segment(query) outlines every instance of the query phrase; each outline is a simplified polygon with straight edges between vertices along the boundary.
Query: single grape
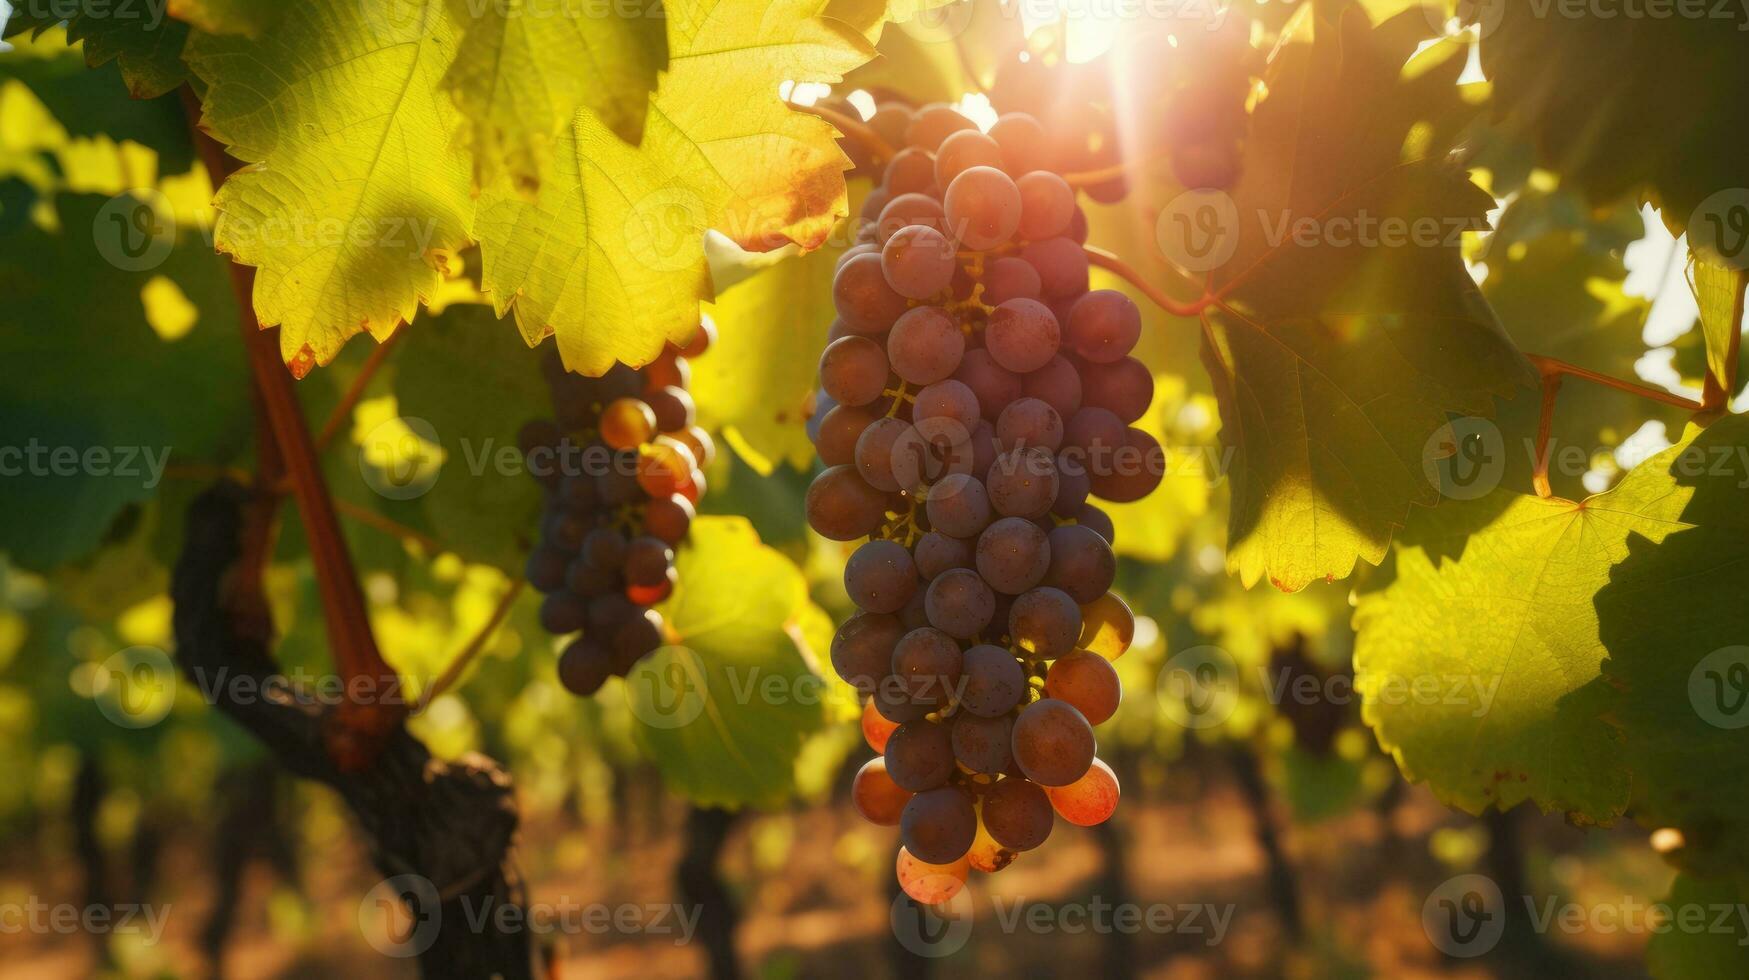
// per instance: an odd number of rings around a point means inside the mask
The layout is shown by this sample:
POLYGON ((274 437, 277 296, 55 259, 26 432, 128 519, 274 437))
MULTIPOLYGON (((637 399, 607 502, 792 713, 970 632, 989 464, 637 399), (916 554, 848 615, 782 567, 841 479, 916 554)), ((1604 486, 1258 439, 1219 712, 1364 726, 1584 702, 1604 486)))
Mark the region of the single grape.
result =
POLYGON ((1074 303, 1066 328, 1067 344, 1078 354, 1090 362, 1108 364, 1125 357, 1133 350, 1141 335, 1140 311, 1134 302, 1117 290, 1101 289, 1084 294, 1074 303))
POLYGON ((1113 471, 1107 474, 1095 474, 1091 482, 1092 492, 1102 498, 1119 503, 1129 503, 1143 499, 1159 486, 1165 471, 1164 452, 1156 439, 1141 430, 1132 427, 1126 430, 1124 442, 1115 455, 1113 471))
POLYGON ((839 405, 854 407, 866 406, 880 398, 889 378, 889 367, 884 349, 879 343, 865 336, 849 336, 833 342, 823 351, 818 372, 822 389, 839 405))
POLYGON ((1115 530, 1111 518, 1101 509, 1091 504, 1086 504, 1075 517, 1076 522, 1095 531, 1109 543, 1115 543, 1115 530))
POLYGON ((991 518, 990 502, 984 484, 967 474, 951 474, 930 488, 926 504, 926 513, 932 528, 954 537, 974 538, 988 526, 991 518))
POLYGON ((921 720, 934 710, 936 705, 915 701, 911 698, 903 680, 890 673, 877 684, 870 701, 883 718, 894 724, 902 724, 921 720))
POLYGON ((1012 299, 1039 299, 1042 286, 1038 272, 1022 259, 1012 256, 1005 256, 988 261, 982 281, 983 286, 982 301, 989 306, 998 306, 1012 299))
POLYGON ((925 386, 917 394, 912 409, 913 421, 919 423, 924 419, 938 418, 948 420, 958 425, 964 432, 961 442, 969 440, 971 432, 981 417, 980 403, 970 386, 959 380, 949 379, 925 386))
POLYGON ((963 654, 957 642, 950 635, 931 627, 922 627, 910 631, 900 638, 893 652, 892 669, 913 702, 932 705, 947 704, 957 693, 962 673, 963 654))
POLYGON ((868 408, 857 408, 846 406, 837 406, 827 412, 820 426, 816 449, 823 463, 829 467, 856 463, 856 445, 865 430, 883 416, 868 408))
POLYGON ((839 268, 833 286, 836 311, 847 327, 857 333, 873 335, 886 331, 909 308, 906 299, 893 290, 884 277, 881 255, 872 253, 857 256, 839 268))
POLYGON ((600 432, 602 440, 609 446, 616 449, 631 449, 649 441, 657 432, 657 420, 655 414, 648 404, 641 399, 628 397, 615 400, 604 408, 600 421, 600 432))
POLYGON ((969 474, 973 468, 975 452, 971 440, 973 434, 956 420, 942 417, 925 417, 899 434, 887 456, 893 480, 901 490, 915 494, 953 474, 969 474))
POLYGON ((569 642, 558 659, 558 677, 567 691, 579 697, 588 697, 597 692, 611 674, 611 656, 607 650, 588 638, 580 637, 569 642))
POLYGON ((1005 847, 1017 851, 1026 851, 1037 847, 1048 838, 1054 822, 1053 808, 1044 788, 1029 780, 1011 776, 1003 779, 986 792, 983 799, 982 816, 985 826, 992 837, 1005 847))
POLYGON ((1096 654, 1086 651, 1074 651, 1052 663, 1046 676, 1045 696, 1066 702, 1079 710, 1091 725, 1099 725, 1113 716, 1121 702, 1122 692, 1120 678, 1111 662, 1096 654))
POLYGON ((636 461, 637 483, 648 497, 658 499, 684 493, 696 464, 691 451, 679 441, 667 436, 658 436, 655 441, 639 447, 636 461))
POLYGON ((916 902, 925 905, 937 905, 949 901, 959 893, 964 886, 969 870, 968 860, 962 856, 958 860, 938 865, 922 861, 901 847, 896 864, 896 876, 904 893, 916 902))
POLYGON ((903 632, 898 620, 892 616, 865 612, 854 615, 838 628, 830 648, 830 657, 835 673, 865 696, 872 695, 878 683, 890 673, 894 649, 903 632))
POLYGON ((908 227, 921 226, 933 229, 941 233, 951 243, 944 212, 940 202, 936 197, 926 193, 907 193, 894 198, 881 210, 875 234, 875 245, 877 249, 884 245, 901 230, 908 227))
POLYGON ((962 658, 961 706, 972 715, 989 718, 1005 715, 1022 702, 1028 691, 1027 677, 1020 663, 1008 649, 984 643, 966 650, 962 658))
POLYGON ((864 430, 857 440, 855 458, 857 470, 865 481, 875 489, 891 493, 904 488, 895 471, 897 446, 914 430, 910 424, 899 419, 883 417, 877 419, 864 430))
POLYGON ((994 361, 1003 368, 1017 374, 1023 374, 1043 368, 1058 352, 1060 344, 1060 325, 1048 307, 1035 300, 1018 299, 1005 302, 991 311, 985 332, 986 347, 994 361))
POLYGON ((1019 595, 1033 588, 1042 580, 1050 562, 1050 550, 1045 532, 1028 519, 1009 517, 994 522, 979 536, 976 551, 976 564, 979 573, 996 592, 1019 595))
POLYGON ((1085 405, 1070 417, 1065 425, 1064 443, 1077 451, 1081 468, 1090 476, 1111 472, 1114 453, 1124 444, 1126 424, 1107 408, 1085 405))
POLYGON ((645 392, 643 398, 655 415, 657 431, 666 433, 678 431, 694 424, 696 417, 696 408, 689 392, 677 387, 666 387, 645 392))
POLYGON ((886 240, 882 248, 882 268, 889 285, 900 295, 917 300, 929 299, 947 289, 958 267, 953 246, 939 230, 922 225, 912 225, 901 228, 886 240))
POLYGON ((679 354, 689 359, 695 359, 705 354, 717 339, 717 328, 713 320, 707 316, 702 316, 698 326, 685 344, 678 349, 679 354))
POLYGON ((1025 113, 1012 112, 1002 115, 992 126, 988 133, 997 144, 1002 156, 1002 167, 1010 176, 1018 178, 1025 174, 1046 168, 1050 162, 1052 151, 1050 138, 1042 124, 1034 117, 1025 113))
POLYGON ((805 509, 809 525, 818 533, 831 540, 850 541, 870 535, 885 521, 888 500, 887 495, 868 485, 852 466, 835 466, 824 470, 810 485, 805 501, 805 509))
POLYGON ((573 553, 550 545, 544 545, 531 551, 525 564, 525 577, 536 590, 545 593, 554 592, 565 587, 567 570, 573 559, 573 553))
POLYGON ((898 726, 898 722, 890 721, 880 714, 875 703, 871 700, 863 706, 861 728, 865 741, 871 749, 878 753, 884 753, 889 738, 898 726))
POLYGON ((1022 201, 1022 212, 1018 230, 1020 238, 1030 241, 1052 238, 1067 230, 1072 220, 1076 205, 1075 193, 1061 176, 1045 170, 1038 170, 1023 175, 1015 181, 1022 201))
POLYGON ((985 717, 969 714, 960 714, 953 723, 951 734, 954 753, 960 766, 975 774, 995 775, 1003 773, 1013 765, 1011 742, 1013 718, 1009 716, 985 717))
POLYGON ((976 125, 948 104, 932 103, 918 109, 906 130, 905 142, 910 146, 933 152, 937 150, 950 135, 961 131, 976 130, 976 125))
POLYGON ((1041 447, 1053 453, 1063 444, 1064 426, 1062 416, 1048 403, 1037 398, 1025 397, 1010 403, 1001 413, 996 424, 997 449, 1005 453, 1024 448, 1041 447))
POLYGON ((984 417, 993 423, 1004 406, 1022 395, 1022 381, 1017 375, 998 364, 987 349, 976 349, 965 352, 954 378, 967 385, 977 399, 984 417))
POLYGON ((1071 417, 1082 405, 1082 380, 1074 365, 1060 355, 1053 358, 1042 367, 1026 375, 1022 380, 1022 391, 1025 396, 1042 400, 1051 406, 1064 419, 1071 417))
POLYGON ((975 166, 1000 167, 1002 162, 1001 151, 994 139, 975 129, 957 131, 947 137, 936 151, 935 164, 935 181, 937 186, 945 188, 961 173, 975 166))
POLYGON ((1079 779, 1063 787, 1045 788, 1053 809, 1064 819, 1075 826, 1090 827, 1103 823, 1114 813, 1122 794, 1116 775, 1104 761, 1095 758, 1087 772, 1079 779))
POLYGON ((686 537, 696 513, 694 505, 687 499, 678 495, 672 495, 664 498, 653 499, 644 506, 643 520, 645 531, 672 546, 676 546, 686 537))
POLYGON ((1015 721, 1013 732, 1013 752, 1018 766, 1027 778, 1045 787, 1070 785, 1087 772, 1095 753, 1095 737, 1091 727, 1076 708, 1060 700, 1044 698, 1024 708, 1015 721))
POLYGON ((671 567, 662 581, 652 585, 628 585, 625 593, 627 598, 637 605, 647 607, 663 601, 671 595, 678 582, 677 570, 671 567))
POLYGON ((955 768, 950 731, 945 725, 925 720, 903 722, 888 738, 884 752, 889 774, 895 783, 907 791, 918 793, 944 785, 955 768))
POLYGON ((1041 587, 1029 591, 1017 597, 1010 611, 1009 632, 1016 645, 1037 659, 1050 660, 1066 655, 1072 651, 1080 634, 1082 623, 1081 611, 1070 596, 1061 590, 1049 587, 1041 587))
POLYGON ((970 540, 950 536, 938 531, 929 531, 919 539, 913 550, 913 556, 920 577, 926 581, 932 581, 949 570, 957 568, 973 568, 973 546, 970 540))
POLYGON ((1046 447, 1031 447, 1004 453, 998 457, 987 476, 987 488, 992 507, 996 513, 1005 517, 1041 518, 1048 513, 1057 496, 1058 482, 1055 457, 1046 447))
POLYGON ((976 636, 987 627, 994 612, 994 595, 989 587, 976 572, 969 569, 953 569, 942 574, 931 583, 926 594, 926 610, 930 625, 956 639, 968 640, 976 636))
POLYGON ((1126 425, 1134 423, 1145 414, 1153 398, 1154 390, 1154 378, 1143 363, 1132 357, 1124 357, 1110 364, 1088 364, 1083 372, 1084 406, 1104 408, 1112 412, 1126 425))
POLYGON ((958 367, 964 353, 965 337, 954 317, 937 307, 917 307, 897 319, 887 340, 888 358, 895 373, 912 385, 926 385, 949 378, 958 367))
POLYGON ((654 361, 643 369, 646 391, 655 391, 670 387, 685 390, 689 389, 691 377, 690 363, 686 358, 671 350, 667 350, 654 361))
POLYGON ((1108 593, 1082 607, 1082 631, 1077 645, 1108 660, 1116 660, 1126 651, 1134 640, 1135 626, 1134 615, 1123 600, 1113 593, 1108 593))
POLYGON ((659 648, 663 642, 662 620, 658 612, 646 609, 620 626, 613 634, 612 653, 615 672, 622 675, 628 673, 638 660, 659 648))
POLYGON ((695 425, 671 434, 673 438, 685 445, 692 453, 698 467, 708 470, 716 456, 714 442, 704 429, 695 425))
POLYGON ((914 116, 910 107, 897 102, 883 102, 877 106, 874 112, 866 121, 867 125, 878 134, 888 146, 895 147, 904 145, 905 132, 914 116))
POLYGON ((884 177, 883 187, 894 199, 907 194, 926 192, 934 185, 934 158, 932 148, 906 147, 900 149, 889 162, 884 177))
POLYGON ((1109 543, 1093 529, 1076 525, 1063 525, 1048 532, 1051 558, 1043 583, 1067 593, 1075 602, 1084 605, 1097 600, 1109 589, 1115 580, 1117 567, 1115 555, 1109 543))
POLYGON ((624 570, 627 583, 637 586, 655 586, 664 581, 673 563, 674 553, 667 543, 653 536, 641 536, 630 541, 627 546, 624 570))
POLYGON ((874 540, 865 543, 856 550, 847 562, 844 574, 845 588, 852 601, 864 611, 874 613, 893 613, 904 607, 917 587, 917 573, 909 551, 902 545, 894 541, 874 540))
POLYGON ((879 826, 895 826, 899 824, 902 812, 914 794, 899 787, 887 772, 886 760, 877 757, 865 763, 854 777, 851 796, 854 804, 864 818, 879 826))
POLYGON ((975 837, 977 816, 970 798, 965 791, 952 785, 917 793, 904 807, 900 823, 900 837, 906 850, 924 861, 940 864, 963 860, 975 837))
POLYGON ((1062 299, 1079 295, 1087 291, 1089 279, 1089 262, 1082 246, 1069 237, 1060 236, 1028 243, 1021 252, 1021 257, 1037 270, 1041 279, 1043 296, 1052 299, 1062 299))
POLYGON ((943 202, 949 233, 966 248, 976 251, 986 251, 1008 242, 1013 237, 1021 219, 1021 195, 1013 179, 999 169, 987 166, 974 166, 960 173, 946 189, 943 202))

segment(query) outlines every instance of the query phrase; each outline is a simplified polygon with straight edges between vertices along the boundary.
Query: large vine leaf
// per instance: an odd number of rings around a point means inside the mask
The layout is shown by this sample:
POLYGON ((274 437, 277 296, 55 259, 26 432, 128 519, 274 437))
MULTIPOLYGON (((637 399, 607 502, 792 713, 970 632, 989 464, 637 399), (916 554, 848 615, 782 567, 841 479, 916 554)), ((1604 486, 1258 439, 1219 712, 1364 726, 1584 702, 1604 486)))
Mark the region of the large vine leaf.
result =
POLYGON ((1630 554, 1630 538, 1657 543, 1686 528, 1688 493, 1671 484, 1669 469, 1688 445, 1686 441, 1641 464, 1611 490, 1578 503, 1498 492, 1470 503, 1446 503, 1414 523, 1396 549, 1395 580, 1360 597, 1355 617, 1357 688, 1364 696, 1363 717, 1409 779, 1426 782, 1444 802, 1476 814, 1493 804, 1505 809, 1527 799, 1581 821, 1606 822, 1622 812, 1641 769, 1624 764, 1624 736, 1604 718, 1613 699, 1600 677, 1605 651, 1594 598, 1630 554))
POLYGON ((626 690, 635 722, 633 735, 671 787, 701 806, 777 806, 794 790, 794 761, 806 738, 823 721, 822 696, 828 688, 802 638, 810 604, 805 577, 793 562, 762 542, 746 520, 733 517, 697 518, 676 562, 680 581, 674 596, 660 607, 675 640, 640 663, 627 678, 626 690))
POLYGON ((259 38, 197 35, 188 48, 188 62, 207 85, 202 123, 235 156, 251 164, 230 177, 217 193, 217 246, 243 264, 257 266, 254 305, 263 326, 280 325, 281 354, 296 376, 331 361, 349 337, 366 330, 380 340, 414 316, 420 303, 437 295, 444 252, 467 245, 473 205, 467 157, 452 145, 460 114, 437 87, 456 50, 457 33, 442 0, 314 0, 288 9, 274 30, 259 38))
POLYGON ((1550 16, 1537 4, 1463 5, 1486 16, 1481 62, 1492 85, 1495 118, 1536 144, 1543 165, 1562 174, 1600 204, 1646 188, 1661 202, 1663 219, 1679 235, 1698 206, 1714 193, 1747 186, 1740 136, 1749 126, 1749 106, 1740 96, 1749 86, 1749 60, 1743 56, 1741 10, 1730 4, 1728 20, 1711 15, 1727 7, 1707 3, 1709 16, 1550 16))
POLYGON ((87 66, 95 68, 117 61, 130 95, 146 100, 171 92, 186 79, 187 72, 181 57, 190 33, 187 24, 167 16, 162 4, 140 2, 123 6, 110 0, 76 0, 76 9, 67 17, 65 4, 51 5, 51 12, 32 12, 28 3, 15 6, 3 32, 7 39, 28 31, 36 36, 65 21, 67 43, 82 45, 87 66))
POLYGON ((638 365, 657 357, 666 342, 683 342, 696 327, 699 303, 712 295, 703 234, 712 227, 750 251, 767 251, 793 241, 806 249, 820 245, 848 205, 842 171, 849 165, 829 124, 784 106, 777 91, 784 80, 834 82, 873 54, 867 40, 844 24, 820 15, 820 0, 749 0, 732 4, 684 0, 667 4, 670 62, 653 100, 641 145, 629 146, 593 113, 580 111, 556 147, 554 166, 532 201, 501 182, 482 201, 477 228, 484 259, 484 284, 501 316, 511 311, 530 345, 555 332, 561 357, 570 369, 600 375, 616 360, 638 365))
POLYGON ((1635 774, 1634 814, 1650 827, 1675 826, 1683 831, 1686 845, 1676 856, 1684 866, 1707 873, 1749 873, 1749 670, 1749 603, 1744 602, 1744 582, 1749 579, 1749 417, 1729 416, 1693 438, 1682 455, 1668 455, 1655 474, 1662 491, 1685 505, 1680 518, 1691 528, 1665 537, 1659 544, 1638 540, 1596 597, 1597 614, 1609 656, 1602 666, 1614 693, 1611 717, 1625 734, 1625 760, 1635 774))
POLYGON ((1248 586, 1266 576, 1285 591, 1350 574, 1360 558, 1377 565, 1413 503, 1436 504, 1437 488, 1424 477, 1422 458, 1427 441, 1454 415, 1490 415, 1494 400, 1533 378, 1464 270, 1456 241, 1461 230, 1480 227, 1492 200, 1437 156, 1441 141, 1467 113, 1454 84, 1462 62, 1452 57, 1409 76, 1402 67, 1426 28, 1420 11, 1408 11, 1373 29, 1359 7, 1344 7, 1337 22, 1318 20, 1311 45, 1290 43, 1271 62, 1268 97, 1256 110, 1242 177, 1234 192, 1233 256, 1210 276, 1227 301, 1209 317, 1204 354, 1221 406, 1224 441, 1234 449, 1228 566, 1248 586), (1388 237, 1383 228, 1430 229, 1433 237, 1388 237), (1293 228, 1312 221, 1310 241, 1293 228))
POLYGON ((1749 926, 1740 915, 1749 886, 1740 876, 1703 877, 1693 874, 1682 874, 1677 877, 1663 903, 1677 916, 1689 916, 1654 932, 1647 943, 1646 956, 1649 973, 1659 980, 1734 980, 1749 974, 1749 926), (1697 924, 1690 909, 1700 909, 1704 915, 1697 924))
POLYGON ((489 185, 505 174, 526 191, 538 187, 543 161, 551 154, 554 138, 584 105, 610 130, 635 145, 642 137, 649 95, 666 60, 665 22, 657 0, 643 0, 635 7, 616 5, 612 16, 604 16, 597 0, 567 0, 531 5, 527 0, 482 5, 476 0, 448 0, 453 18, 465 26, 457 54, 443 81, 468 119, 481 184, 489 185))

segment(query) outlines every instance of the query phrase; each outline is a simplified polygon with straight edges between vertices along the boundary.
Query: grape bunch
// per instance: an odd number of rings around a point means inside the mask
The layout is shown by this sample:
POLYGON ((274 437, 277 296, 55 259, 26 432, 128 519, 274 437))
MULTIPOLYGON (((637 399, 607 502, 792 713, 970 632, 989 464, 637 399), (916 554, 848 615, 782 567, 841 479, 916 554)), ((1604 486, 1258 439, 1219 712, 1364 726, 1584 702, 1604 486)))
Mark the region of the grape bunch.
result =
POLYGON ((837 316, 819 366, 819 390, 808 428, 824 467, 806 493, 808 523, 829 540, 860 543, 848 559, 843 580, 859 612, 840 627, 830 650, 834 669, 865 698, 862 731, 878 753, 856 776, 852 799, 868 820, 901 828, 898 877, 911 897, 934 904, 958 892, 970 868, 995 872, 1045 840, 1058 816, 1077 825, 1097 825, 1115 809, 1119 784, 1096 757, 1093 727, 1113 716, 1122 695, 1114 662, 1134 637, 1134 616, 1110 589, 1116 574, 1112 521, 1089 497, 1129 503, 1148 495, 1162 478, 1163 456, 1156 440, 1134 426, 1153 399, 1152 374, 1130 354, 1142 331, 1139 310, 1122 292, 1089 289, 1084 220, 1073 190, 1049 165, 1054 155, 1045 127, 1028 114, 1004 114, 986 134, 948 106, 882 107, 868 121, 899 148, 872 193, 855 244, 841 257, 833 286, 837 316))
POLYGON ((538 541, 526 561, 525 578, 544 595, 539 614, 541 626, 556 637, 577 634, 563 647, 557 667, 562 685, 581 698, 594 694, 610 676, 625 676, 638 660, 663 644, 663 618, 651 607, 669 596, 676 583, 675 550, 685 539, 706 485, 702 473, 716 452, 709 435, 695 424, 695 407, 688 392, 689 358, 701 355, 713 340, 714 327, 706 320, 685 347, 669 346, 657 360, 639 370, 620 363, 598 378, 568 372, 553 351, 543 364, 554 407, 554 418, 529 422, 519 435, 528 470, 547 490, 538 541))
POLYGON ((1243 142, 1249 122, 1246 106, 1252 89, 1251 72, 1255 53, 1248 43, 1242 18, 1232 18, 1198 47, 1186 51, 1182 66, 1184 80, 1166 96, 1165 133, 1171 147, 1171 163, 1175 177, 1187 189, 1228 189, 1235 185, 1242 172, 1243 142))

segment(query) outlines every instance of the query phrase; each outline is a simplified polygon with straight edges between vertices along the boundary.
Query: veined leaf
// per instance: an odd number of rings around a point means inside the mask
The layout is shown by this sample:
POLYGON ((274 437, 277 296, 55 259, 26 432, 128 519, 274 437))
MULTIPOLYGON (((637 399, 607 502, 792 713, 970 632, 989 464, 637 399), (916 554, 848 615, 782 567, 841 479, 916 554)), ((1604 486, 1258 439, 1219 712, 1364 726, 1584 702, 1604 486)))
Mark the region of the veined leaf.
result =
MULTIPOLYGON (((1683 537, 1692 489, 1676 485, 1669 474, 1696 437, 1689 439, 1636 467, 1616 488, 1578 503, 1498 492, 1468 503, 1448 502, 1414 523, 1396 548, 1395 581, 1360 598, 1355 618, 1357 687, 1365 699, 1363 717, 1409 778, 1427 783, 1443 801, 1473 813, 1530 800, 1588 822, 1610 821, 1628 805, 1630 784, 1646 776, 1643 768, 1625 763, 1634 742, 1604 718, 1614 700, 1601 672, 1607 636, 1599 628, 1600 590, 1631 554, 1683 537)), ((1662 614, 1654 619, 1639 605, 1644 622, 1668 625, 1662 614)))
MULTIPOLYGON (((1705 347, 1709 375, 1722 386, 1733 375, 1730 362, 1734 339, 1739 339, 1742 331, 1742 307, 1739 302, 1749 281, 1742 272, 1721 263, 1707 251, 1692 251, 1690 257, 1690 278, 1700 312, 1700 325, 1705 347)), ((1736 391, 1726 393, 1728 397, 1735 397, 1736 391)))
POLYGON ((643 660, 627 677, 626 691, 635 721, 634 736, 669 784, 698 805, 779 805, 794 789, 794 761, 807 735, 822 723, 822 695, 829 687, 816 671, 801 639, 803 618, 810 605, 805 578, 793 562, 762 542, 744 518, 700 517, 676 560, 680 583, 673 597, 659 607, 678 641, 643 660))
POLYGON ((1467 113, 1453 84, 1462 61, 1454 59, 1407 80, 1401 68, 1427 26, 1419 11, 1407 11, 1374 29, 1357 7, 1344 7, 1337 22, 1318 21, 1312 44, 1290 43, 1271 63, 1268 98, 1258 106, 1224 233, 1233 255, 1210 275, 1227 300, 1208 319, 1204 356, 1221 402, 1224 441, 1234 449, 1228 566, 1248 586, 1265 577, 1286 591, 1351 574, 1358 559, 1378 563, 1413 502, 1432 506, 1438 491, 1423 475, 1423 448, 1451 415, 1490 415, 1494 399, 1534 380, 1528 365, 1516 352, 1465 272, 1457 246, 1462 230, 1478 227, 1492 200, 1438 158, 1442 140, 1467 113))
POLYGON ((464 28, 459 47, 443 83, 468 119, 480 184, 488 187, 503 175, 529 193, 538 187, 543 164, 552 152, 555 137, 571 122, 579 106, 586 106, 609 129, 634 145, 642 138, 649 95, 666 60, 666 21, 656 0, 643 0, 635 10, 622 10, 623 4, 607 15, 597 0, 559 0, 545 3, 448 0, 452 16, 464 28))
POLYGON ((639 366, 657 356, 666 342, 684 342, 696 327, 699 302, 712 295, 703 242, 705 229, 714 227, 748 250, 766 251, 790 242, 816 248, 848 208, 843 172, 848 163, 829 124, 786 107, 777 88, 785 80, 834 82, 873 53, 865 39, 841 23, 820 16, 819 0, 752 0, 731 4, 680 0, 668 4, 670 62, 651 106, 641 146, 629 146, 593 113, 581 111, 557 145, 553 169, 532 201, 501 183, 483 199, 477 228, 484 259, 484 283, 500 315, 511 311, 530 345, 553 333, 566 366, 587 374, 602 374, 616 359, 639 366))
POLYGON ((181 57, 190 32, 187 24, 167 16, 164 6, 156 3, 117 4, 107 0, 76 0, 77 8, 70 17, 64 15, 65 4, 57 5, 53 13, 31 13, 29 4, 15 5, 3 33, 8 39, 29 30, 34 37, 65 21, 68 44, 82 43, 87 65, 93 68, 117 61, 130 94, 139 99, 155 98, 173 90, 184 81, 188 73, 181 57))
POLYGON ((461 116, 437 86, 454 55, 457 37, 442 0, 314 0, 288 9, 276 29, 258 39, 199 35, 189 47, 188 62, 208 85, 202 124, 249 165, 231 176, 217 192, 217 246, 242 263, 258 267, 253 301, 263 326, 280 325, 281 354, 297 376, 332 360, 346 340, 363 330, 382 340, 439 290, 441 254, 467 244, 473 207, 468 160, 452 144, 461 116))

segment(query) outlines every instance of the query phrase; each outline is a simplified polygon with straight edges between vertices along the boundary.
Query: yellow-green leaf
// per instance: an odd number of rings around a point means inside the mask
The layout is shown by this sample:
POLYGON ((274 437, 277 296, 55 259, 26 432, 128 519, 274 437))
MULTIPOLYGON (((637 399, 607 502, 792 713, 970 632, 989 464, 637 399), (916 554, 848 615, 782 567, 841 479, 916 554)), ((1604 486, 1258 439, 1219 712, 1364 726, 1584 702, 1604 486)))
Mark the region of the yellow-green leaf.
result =
POLYGON ((791 242, 813 249, 848 210, 843 172, 848 165, 829 124, 786 107, 777 94, 782 81, 835 82, 873 53, 866 40, 847 26, 819 15, 818 0, 748 0, 731 4, 678 0, 668 3, 670 62, 653 100, 641 145, 630 147, 592 112, 580 112, 555 149, 554 168, 531 201, 501 182, 483 199, 477 228, 484 259, 484 282, 500 315, 511 311, 530 344, 554 332, 563 361, 573 370, 600 375, 616 360, 638 365, 656 358, 666 342, 683 342, 696 327, 699 303, 712 293, 703 242, 706 229, 717 229, 747 250, 767 251, 791 242))
MULTIPOLYGON (((1705 345, 1707 365, 1710 377, 1721 386, 1733 376, 1731 361, 1733 339, 1739 338, 1742 330, 1743 298, 1746 282, 1745 274, 1720 262, 1710 251, 1691 251, 1690 260, 1690 276, 1700 315, 1700 326, 1705 345)), ((1735 391, 1726 394, 1735 397, 1735 391)))
POLYGON ((242 263, 258 267, 253 304, 263 325, 281 325, 281 354, 297 375, 333 359, 347 339, 364 330, 381 339, 415 315, 419 303, 437 294, 444 252, 467 244, 473 206, 468 159, 454 144, 460 114, 437 86, 455 53, 457 34, 442 0, 315 0, 287 9, 280 24, 259 39, 197 35, 188 51, 190 65, 208 85, 202 124, 249 165, 225 182, 216 198, 218 247, 242 263))

